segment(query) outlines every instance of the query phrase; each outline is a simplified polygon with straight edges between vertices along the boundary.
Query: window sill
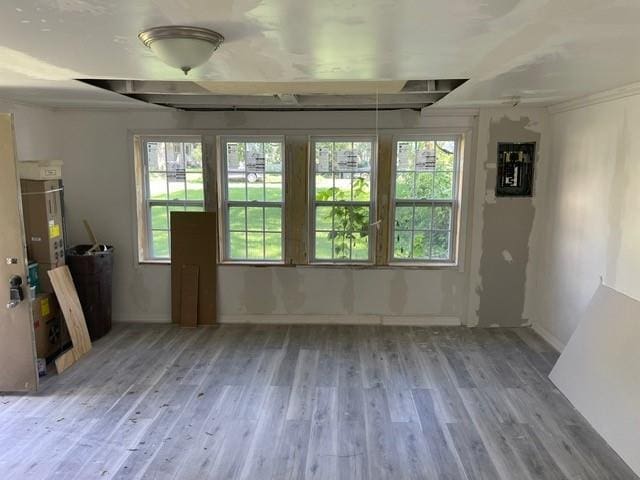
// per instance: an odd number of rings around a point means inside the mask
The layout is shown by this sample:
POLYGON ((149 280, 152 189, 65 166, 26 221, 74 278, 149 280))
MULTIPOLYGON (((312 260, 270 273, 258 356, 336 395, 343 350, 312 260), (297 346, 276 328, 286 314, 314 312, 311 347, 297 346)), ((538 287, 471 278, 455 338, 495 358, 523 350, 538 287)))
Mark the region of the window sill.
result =
POLYGON ((378 266, 373 263, 363 262, 310 262, 307 264, 301 264, 297 266, 304 267, 309 267, 332 268, 352 268, 359 269, 374 268, 378 266))
POLYGON ((344 264, 330 263, 313 263, 296 265, 297 267, 306 268, 350 269, 361 270, 448 270, 458 270, 461 266, 456 263, 409 263, 393 262, 395 263, 381 264, 345 263, 344 264))
POLYGON ((218 261, 217 265, 222 266, 244 266, 267 267, 277 266, 282 267, 290 267, 295 265, 289 264, 284 263, 286 262, 270 262, 264 261, 266 262, 244 261, 233 261, 226 260, 222 261, 218 261))
MULTIPOLYGON (((234 262, 224 261, 217 263, 217 266, 260 267, 278 267, 293 268, 291 267, 310 268, 343 269, 374 270, 397 270, 401 269, 422 270, 459 270, 461 266, 457 263, 433 263, 393 262, 388 264, 348 263, 323 263, 293 264, 281 262, 234 262)), ((145 260, 137 262, 140 265, 158 265, 171 266, 171 260, 145 260)))
POLYGON ((138 263, 140 265, 170 265, 172 260, 168 259, 160 259, 156 260, 150 259, 146 259, 144 260, 139 260, 138 263))
POLYGON ((460 268, 460 264, 456 262, 413 262, 401 262, 396 261, 388 263, 388 267, 395 268, 427 269, 432 270, 447 270, 458 269, 460 268))

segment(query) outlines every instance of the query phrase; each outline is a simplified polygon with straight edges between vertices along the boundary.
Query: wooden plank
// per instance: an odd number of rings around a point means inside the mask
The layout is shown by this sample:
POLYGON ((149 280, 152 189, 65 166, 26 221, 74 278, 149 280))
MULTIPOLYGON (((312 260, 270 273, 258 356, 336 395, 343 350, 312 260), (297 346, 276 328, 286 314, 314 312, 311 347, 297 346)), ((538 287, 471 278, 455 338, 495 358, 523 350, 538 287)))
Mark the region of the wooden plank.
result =
POLYGON ((391 135, 381 135, 379 138, 378 155, 377 190, 376 198, 377 208, 377 220, 381 221, 377 230, 376 240, 375 265, 384 265, 388 264, 389 259, 391 227, 393 221, 390 217, 392 212, 390 195, 391 191, 391 179, 393 155, 393 139, 391 135))
POLYGON ((98 248, 99 248, 99 244, 97 238, 94 233, 92 228, 87 220, 83 220, 83 223, 89 237, 91 241, 92 246, 89 251, 90 253, 98 248))
POLYGON ((419 417, 428 450, 435 465, 435 469, 439 473, 437 478, 458 479, 464 478, 462 472, 460 471, 458 461, 450 447, 450 443, 447 438, 443 429, 441 420, 438 418, 433 399, 429 390, 423 389, 413 390, 414 401, 419 417))
POLYGON ((338 429, 337 406, 337 392, 335 388, 327 387, 317 387, 317 400, 311 421, 305 474, 304 479, 333 479, 337 478, 338 456, 338 429))
POLYGON ((465 470, 469 478, 481 480, 493 480, 500 478, 483 442, 473 424, 451 423, 447 425, 455 447, 459 455, 465 470))
POLYGON ((80 358, 77 353, 73 348, 68 350, 60 355, 55 359, 55 364, 57 373, 59 374, 66 370, 70 367, 80 358))
POLYGON ((216 263, 217 235, 216 212, 171 212, 171 278, 172 322, 180 323, 181 311, 181 282, 183 265, 195 265, 199 267, 198 282, 198 325, 215 325, 217 317, 217 267, 216 263))
POLYGON ((308 137, 294 137, 288 136, 286 140, 286 168, 285 172, 287 185, 285 196, 285 230, 287 234, 285 240, 285 261, 290 264, 306 264, 308 260, 307 210, 308 164, 308 137))
POLYGON ((72 365, 91 350, 91 342, 80 302, 68 266, 62 266, 47 272, 53 287, 73 345, 71 349, 58 357, 55 361, 57 372, 61 373, 72 365))
POLYGON ((273 469, 274 473, 271 479, 291 480, 295 480, 304 478, 305 469, 310 430, 311 425, 309 421, 286 421, 282 434, 279 436, 273 469))
POLYGON ((384 388, 371 388, 364 391, 366 442, 366 449, 368 462, 369 478, 394 480, 400 478, 401 473, 397 446, 393 431, 386 394, 384 388))
POLYGON ((183 265, 181 275, 181 310, 180 323, 182 327, 196 327, 198 322, 198 299, 199 277, 199 267, 196 265, 183 265))
POLYGON ((316 380, 319 352, 315 350, 300 350, 297 360, 290 400, 286 414, 287 420, 310 420, 313 413, 316 401, 316 380))

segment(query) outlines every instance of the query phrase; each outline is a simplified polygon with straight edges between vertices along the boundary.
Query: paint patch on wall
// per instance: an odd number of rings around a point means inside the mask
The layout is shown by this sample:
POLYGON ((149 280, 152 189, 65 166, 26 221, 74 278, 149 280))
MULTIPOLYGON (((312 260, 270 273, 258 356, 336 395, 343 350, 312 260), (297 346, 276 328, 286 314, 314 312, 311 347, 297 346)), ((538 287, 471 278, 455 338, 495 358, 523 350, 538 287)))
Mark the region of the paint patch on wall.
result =
MULTIPOLYGON (((482 254, 480 262, 480 284, 475 288, 481 300, 477 312, 480 326, 519 326, 529 320, 523 318, 525 296, 526 272, 529 257, 529 239, 532 231, 535 212, 532 197, 510 198, 486 198, 483 213, 482 254)), ((498 142, 540 142, 540 134, 531 130, 531 120, 527 117, 522 117, 518 120, 511 120, 505 116, 490 125, 487 162, 483 167, 488 170, 485 191, 495 191, 496 181, 496 172, 495 163, 498 142)))
POLYGON ((389 309, 392 314, 400 314, 404 313, 407 302, 407 293, 408 287, 404 273, 404 272, 398 271, 394 272, 389 292, 389 309))

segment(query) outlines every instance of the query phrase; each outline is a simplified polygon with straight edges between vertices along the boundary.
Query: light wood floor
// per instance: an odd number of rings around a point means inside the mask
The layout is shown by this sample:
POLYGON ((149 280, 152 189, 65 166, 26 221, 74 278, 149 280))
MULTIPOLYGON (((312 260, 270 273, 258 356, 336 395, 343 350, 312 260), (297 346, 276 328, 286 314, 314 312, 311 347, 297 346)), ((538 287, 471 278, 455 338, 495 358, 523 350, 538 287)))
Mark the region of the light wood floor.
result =
POLYGON ((189 330, 166 325, 118 325, 112 333, 95 344, 91 355, 62 375, 48 378, 37 395, 0 397, 0 479, 108 479, 112 478, 187 479, 504 479, 631 479, 636 477, 545 377, 558 355, 529 329, 488 329, 324 326, 227 326, 189 330))

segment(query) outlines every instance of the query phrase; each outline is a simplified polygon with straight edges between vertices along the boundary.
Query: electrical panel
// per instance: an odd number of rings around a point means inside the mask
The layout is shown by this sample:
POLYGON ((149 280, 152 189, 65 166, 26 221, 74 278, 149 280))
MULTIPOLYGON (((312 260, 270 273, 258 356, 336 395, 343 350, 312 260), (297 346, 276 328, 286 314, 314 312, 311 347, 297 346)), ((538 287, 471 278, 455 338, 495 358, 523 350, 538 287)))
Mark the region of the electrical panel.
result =
POLYGON ((498 151, 496 195, 500 197, 519 196, 530 197, 533 193, 534 166, 535 160, 535 143, 498 143, 498 151))

